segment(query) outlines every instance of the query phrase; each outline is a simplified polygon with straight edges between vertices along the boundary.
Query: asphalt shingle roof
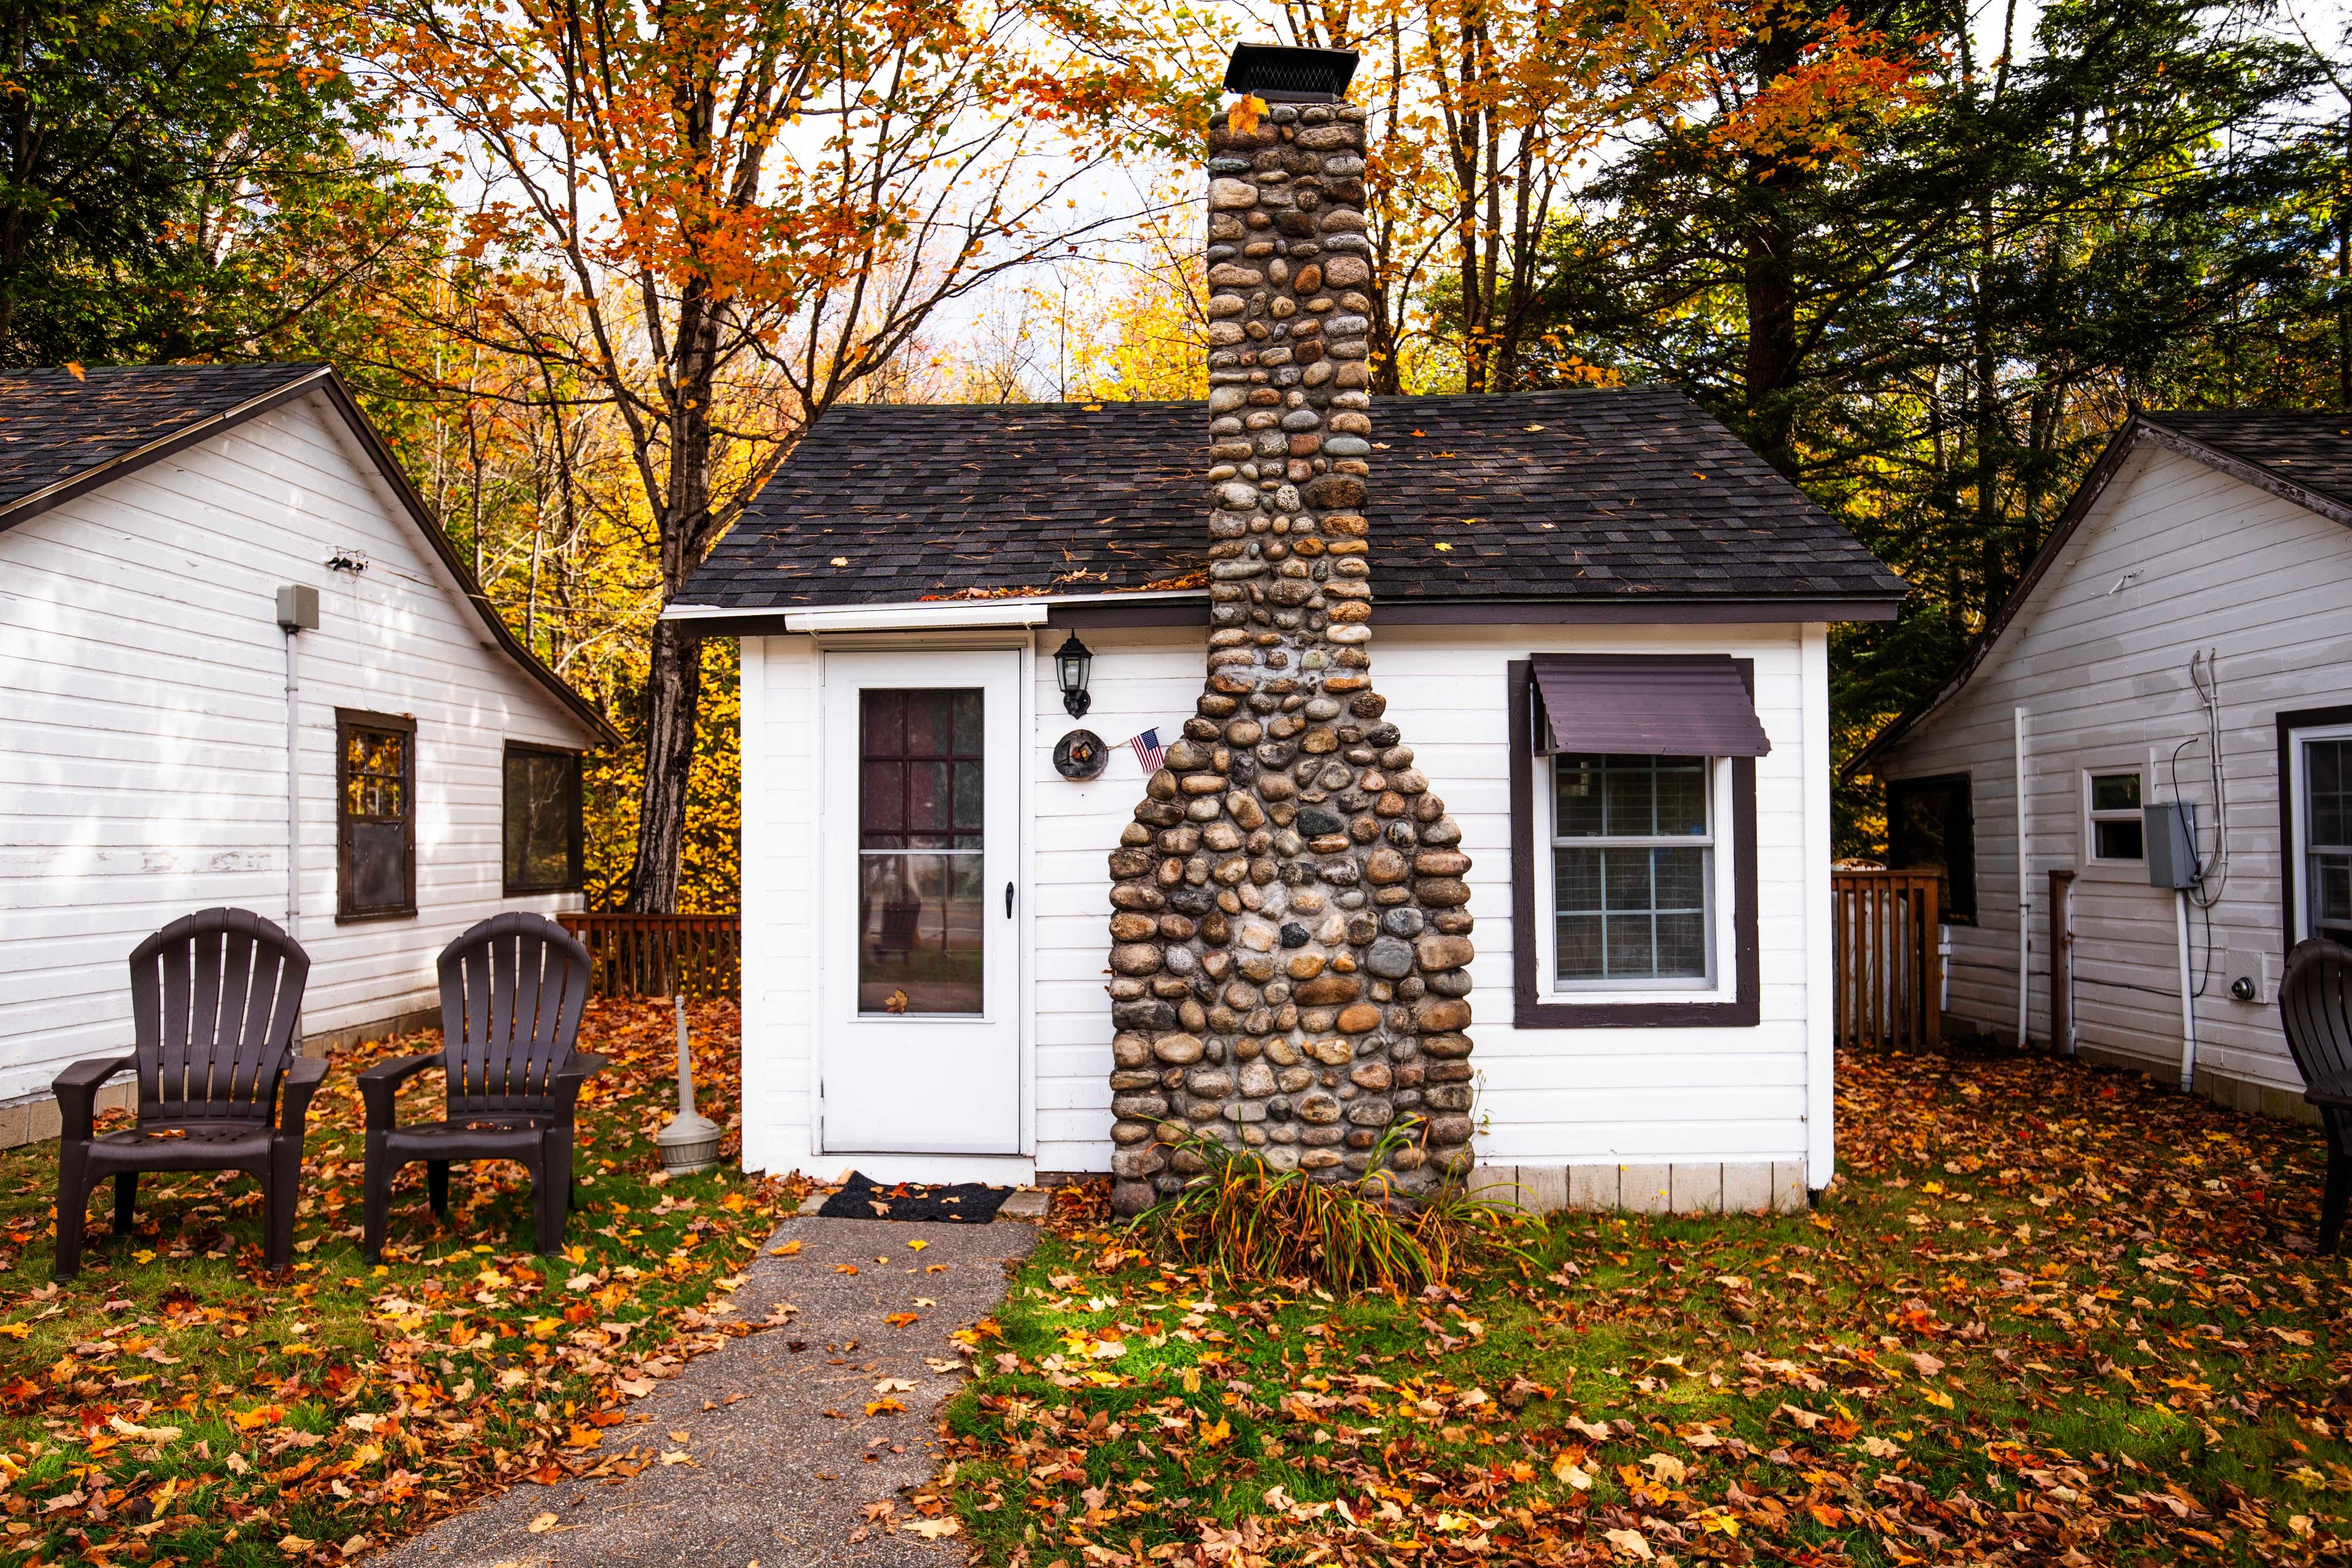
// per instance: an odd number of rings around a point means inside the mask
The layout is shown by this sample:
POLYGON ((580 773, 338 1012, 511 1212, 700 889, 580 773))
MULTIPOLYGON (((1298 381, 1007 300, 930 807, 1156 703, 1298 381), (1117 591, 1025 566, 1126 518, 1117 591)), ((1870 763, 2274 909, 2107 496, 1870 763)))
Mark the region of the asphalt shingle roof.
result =
POLYGON ((65 369, 42 369, 0 372, 0 511, 63 480, 109 463, 292 384, 320 374, 316 364, 262 363, 89 368, 79 378, 65 369))
MULTIPOLYGON (((1827 515, 1689 399, 1665 390, 1578 390, 1508 395, 1378 399, 1370 505, 1376 587, 1382 600, 1895 599, 1903 584, 1827 515)), ((1092 405, 846 405, 821 417, 688 584, 679 604, 752 610, 899 602, 1009 590, 1062 595, 1194 585, 1206 559, 1207 416, 1201 403, 1159 402, 1092 405)))
POLYGON ((2142 418, 2222 454, 2265 469, 2288 481, 2352 506, 2352 416, 2343 412, 2266 410, 2178 410, 2147 413, 2142 418))

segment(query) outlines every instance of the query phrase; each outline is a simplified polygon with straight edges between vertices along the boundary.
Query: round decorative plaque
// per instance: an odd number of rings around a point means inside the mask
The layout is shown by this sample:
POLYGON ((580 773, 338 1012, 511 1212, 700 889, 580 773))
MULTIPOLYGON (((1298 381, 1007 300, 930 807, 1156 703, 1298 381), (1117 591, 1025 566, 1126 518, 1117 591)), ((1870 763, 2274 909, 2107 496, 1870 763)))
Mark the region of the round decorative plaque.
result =
POLYGON ((1053 754, 1054 764, 1063 777, 1076 781, 1089 780, 1099 776, 1107 765, 1109 750, 1101 738, 1090 731, 1079 728, 1067 733, 1057 742, 1053 754))

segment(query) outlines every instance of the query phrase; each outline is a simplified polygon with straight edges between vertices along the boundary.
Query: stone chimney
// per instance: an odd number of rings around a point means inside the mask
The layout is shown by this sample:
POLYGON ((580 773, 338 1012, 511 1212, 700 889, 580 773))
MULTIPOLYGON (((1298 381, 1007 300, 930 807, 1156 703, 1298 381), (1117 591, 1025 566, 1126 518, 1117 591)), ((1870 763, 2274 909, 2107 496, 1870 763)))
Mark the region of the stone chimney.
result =
MULTIPOLYGON (((1255 1150, 1274 1165, 1335 1181, 1362 1177, 1391 1127, 1407 1139, 1383 1163, 1400 1190, 1422 1192, 1471 1167, 1468 887, 1460 831, 1418 768, 1369 675, 1372 595, 1365 516, 1372 434, 1367 371, 1370 258, 1363 208, 1364 110, 1323 94, 1268 90, 1277 100, 1255 126, 1221 114, 1209 126, 1211 628, 1205 689, 1112 854, 1114 1209, 1136 1214, 1200 1169, 1199 1156, 1175 1146, 1193 1132, 1255 1150)), ((1254 91, 1244 69, 1245 45, 1226 86, 1254 91)), ((1255 50, 1290 61, 1319 51, 1255 50)))

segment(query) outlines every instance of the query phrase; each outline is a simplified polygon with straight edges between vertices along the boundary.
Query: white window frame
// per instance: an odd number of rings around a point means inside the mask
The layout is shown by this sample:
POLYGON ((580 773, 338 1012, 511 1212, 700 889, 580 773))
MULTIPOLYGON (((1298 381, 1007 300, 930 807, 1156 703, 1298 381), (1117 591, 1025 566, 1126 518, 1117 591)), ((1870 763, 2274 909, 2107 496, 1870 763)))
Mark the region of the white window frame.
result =
POLYGON ((1711 852, 1711 875, 1707 878, 1706 914, 1709 973, 1705 979, 1659 980, 1652 978, 1559 981, 1557 970, 1556 873, 1558 753, 1538 755, 1530 784, 1538 797, 1529 804, 1537 838, 1533 868, 1537 932, 1538 1001, 1544 1004, 1631 1005, 1659 1003, 1727 1003, 1737 1000, 1736 865, 1731 758, 1707 758, 1708 836, 1703 840, 1680 837, 1656 842, 1666 847, 1704 847, 1711 852))
POLYGON ((2310 837, 2308 785, 2305 748, 2310 742, 2352 740, 2352 723, 2298 727, 2289 731, 2287 748, 2293 837, 2284 871, 2291 893, 2292 928, 2297 942, 2320 933, 2315 931, 2309 872, 2310 837))
POLYGON ((2086 869, 2144 876, 2147 863, 2143 809, 2149 800, 2149 770, 2143 762, 2083 767, 2080 773, 2080 805, 2081 861, 2086 869), (2127 821, 2142 826, 2143 835, 2142 855, 2136 858, 2101 857, 2097 852, 2096 823, 2127 821), (2126 810, 2094 810, 2094 779, 2127 774, 2137 779, 2140 806, 2126 810))

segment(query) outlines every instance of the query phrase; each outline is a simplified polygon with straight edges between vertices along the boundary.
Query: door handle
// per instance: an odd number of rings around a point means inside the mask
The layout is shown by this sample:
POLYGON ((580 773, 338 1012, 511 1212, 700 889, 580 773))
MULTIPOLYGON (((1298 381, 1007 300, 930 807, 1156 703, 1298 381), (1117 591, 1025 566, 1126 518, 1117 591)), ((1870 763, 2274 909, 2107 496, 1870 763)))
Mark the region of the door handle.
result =
POLYGON ((1013 917, 1015 893, 1014 884, 1008 880, 1004 890, 1005 914, 1008 919, 1013 917))

